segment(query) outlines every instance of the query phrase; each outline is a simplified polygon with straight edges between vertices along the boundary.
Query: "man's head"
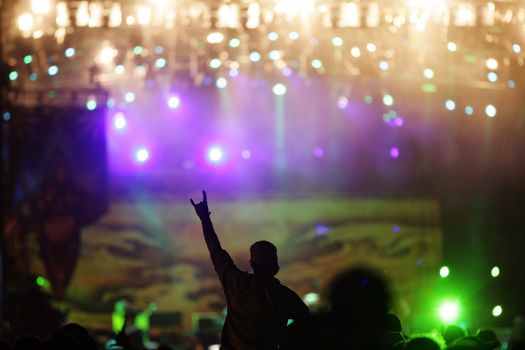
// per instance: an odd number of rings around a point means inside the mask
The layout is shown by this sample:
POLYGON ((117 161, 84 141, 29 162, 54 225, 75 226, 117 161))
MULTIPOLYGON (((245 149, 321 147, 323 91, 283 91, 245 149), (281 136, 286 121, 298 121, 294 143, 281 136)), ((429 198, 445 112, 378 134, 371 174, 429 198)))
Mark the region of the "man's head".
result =
POLYGON ((251 256, 250 261, 251 266, 255 274, 262 275, 267 275, 274 276, 279 271, 279 267, 277 253, 277 248, 271 243, 267 241, 256 241, 250 248, 250 252, 251 256))

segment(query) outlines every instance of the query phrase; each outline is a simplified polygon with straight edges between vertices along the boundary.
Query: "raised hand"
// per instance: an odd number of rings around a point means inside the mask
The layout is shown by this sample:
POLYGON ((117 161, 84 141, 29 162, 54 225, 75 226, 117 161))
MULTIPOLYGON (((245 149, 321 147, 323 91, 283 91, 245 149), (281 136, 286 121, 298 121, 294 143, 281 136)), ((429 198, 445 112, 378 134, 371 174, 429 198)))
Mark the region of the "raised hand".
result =
POLYGON ((209 208, 208 210, 207 197, 206 193, 203 189, 202 193, 203 195, 203 200, 200 202, 196 204, 193 200, 194 199, 190 199, 190 201, 194 208, 196 213, 201 219, 205 218, 210 215, 209 208))

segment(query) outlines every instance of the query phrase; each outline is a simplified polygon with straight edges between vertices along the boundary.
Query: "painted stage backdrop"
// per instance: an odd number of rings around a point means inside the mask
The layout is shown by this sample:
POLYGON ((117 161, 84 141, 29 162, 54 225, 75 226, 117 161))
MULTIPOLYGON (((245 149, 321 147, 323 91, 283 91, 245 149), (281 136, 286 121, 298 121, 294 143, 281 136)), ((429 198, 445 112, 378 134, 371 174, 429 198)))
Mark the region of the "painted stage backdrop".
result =
MULTIPOLYGON (((277 277, 301 296, 311 292, 321 293, 334 275, 342 270, 355 265, 366 265, 382 270, 390 282, 395 293, 395 304, 402 316, 410 316, 417 292, 428 280, 440 262, 442 238, 437 201, 430 199, 367 199, 337 198, 254 200, 215 200, 210 192, 209 201, 215 227, 224 248, 228 250, 240 268, 248 271, 249 247, 254 241, 263 239, 274 242, 278 248, 281 270, 277 277)), ((136 309, 146 309, 151 302, 156 303, 158 312, 180 313, 183 330, 190 328, 192 316, 209 313, 221 314, 226 304, 206 248, 198 219, 187 199, 157 201, 113 202, 104 216, 95 223, 85 227, 82 232, 81 253, 65 299, 70 311, 68 320, 96 328, 111 329, 111 313, 117 300, 125 300, 136 309)), ((37 254, 32 255, 31 268, 35 274, 46 274, 37 254)))

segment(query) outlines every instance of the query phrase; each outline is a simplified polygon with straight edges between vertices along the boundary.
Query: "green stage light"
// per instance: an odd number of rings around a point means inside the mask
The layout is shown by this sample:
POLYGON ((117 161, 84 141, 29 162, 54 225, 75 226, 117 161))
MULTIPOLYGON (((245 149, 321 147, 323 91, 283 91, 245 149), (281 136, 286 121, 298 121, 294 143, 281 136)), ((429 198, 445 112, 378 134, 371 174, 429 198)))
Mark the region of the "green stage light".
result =
POLYGON ((38 286, 43 288, 46 289, 51 289, 51 285, 50 281, 45 278, 46 277, 41 276, 37 276, 35 280, 35 282, 38 286))
POLYGON ((492 315, 495 317, 499 317, 502 314, 503 310, 501 306, 500 305, 496 305, 493 309, 492 311, 492 315))
POLYGON ((443 278, 445 278, 449 276, 450 271, 448 267, 446 266, 442 266, 439 271, 440 276, 443 278))
POLYGON ((495 278, 499 276, 500 274, 500 270, 498 266, 494 266, 491 270, 491 276, 495 278))
POLYGON ((446 300, 440 304, 438 310, 438 314, 442 322, 446 324, 454 323, 458 318, 460 309, 459 304, 457 301, 451 300, 446 300))

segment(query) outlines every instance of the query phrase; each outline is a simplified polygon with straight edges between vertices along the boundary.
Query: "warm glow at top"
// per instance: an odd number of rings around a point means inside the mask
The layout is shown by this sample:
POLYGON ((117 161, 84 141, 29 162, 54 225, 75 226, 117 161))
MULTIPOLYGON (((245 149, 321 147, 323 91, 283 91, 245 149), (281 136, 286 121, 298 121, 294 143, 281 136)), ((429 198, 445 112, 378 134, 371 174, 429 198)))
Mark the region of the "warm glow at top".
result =
POLYGON ((20 15, 17 21, 18 28, 22 31, 25 32, 29 31, 33 29, 34 22, 33 17, 30 13, 22 13, 24 14, 20 15))
POLYGON ((51 6, 50 0, 32 0, 31 5, 31 6, 33 13, 43 15, 43 14, 47 14, 50 10, 51 6))

